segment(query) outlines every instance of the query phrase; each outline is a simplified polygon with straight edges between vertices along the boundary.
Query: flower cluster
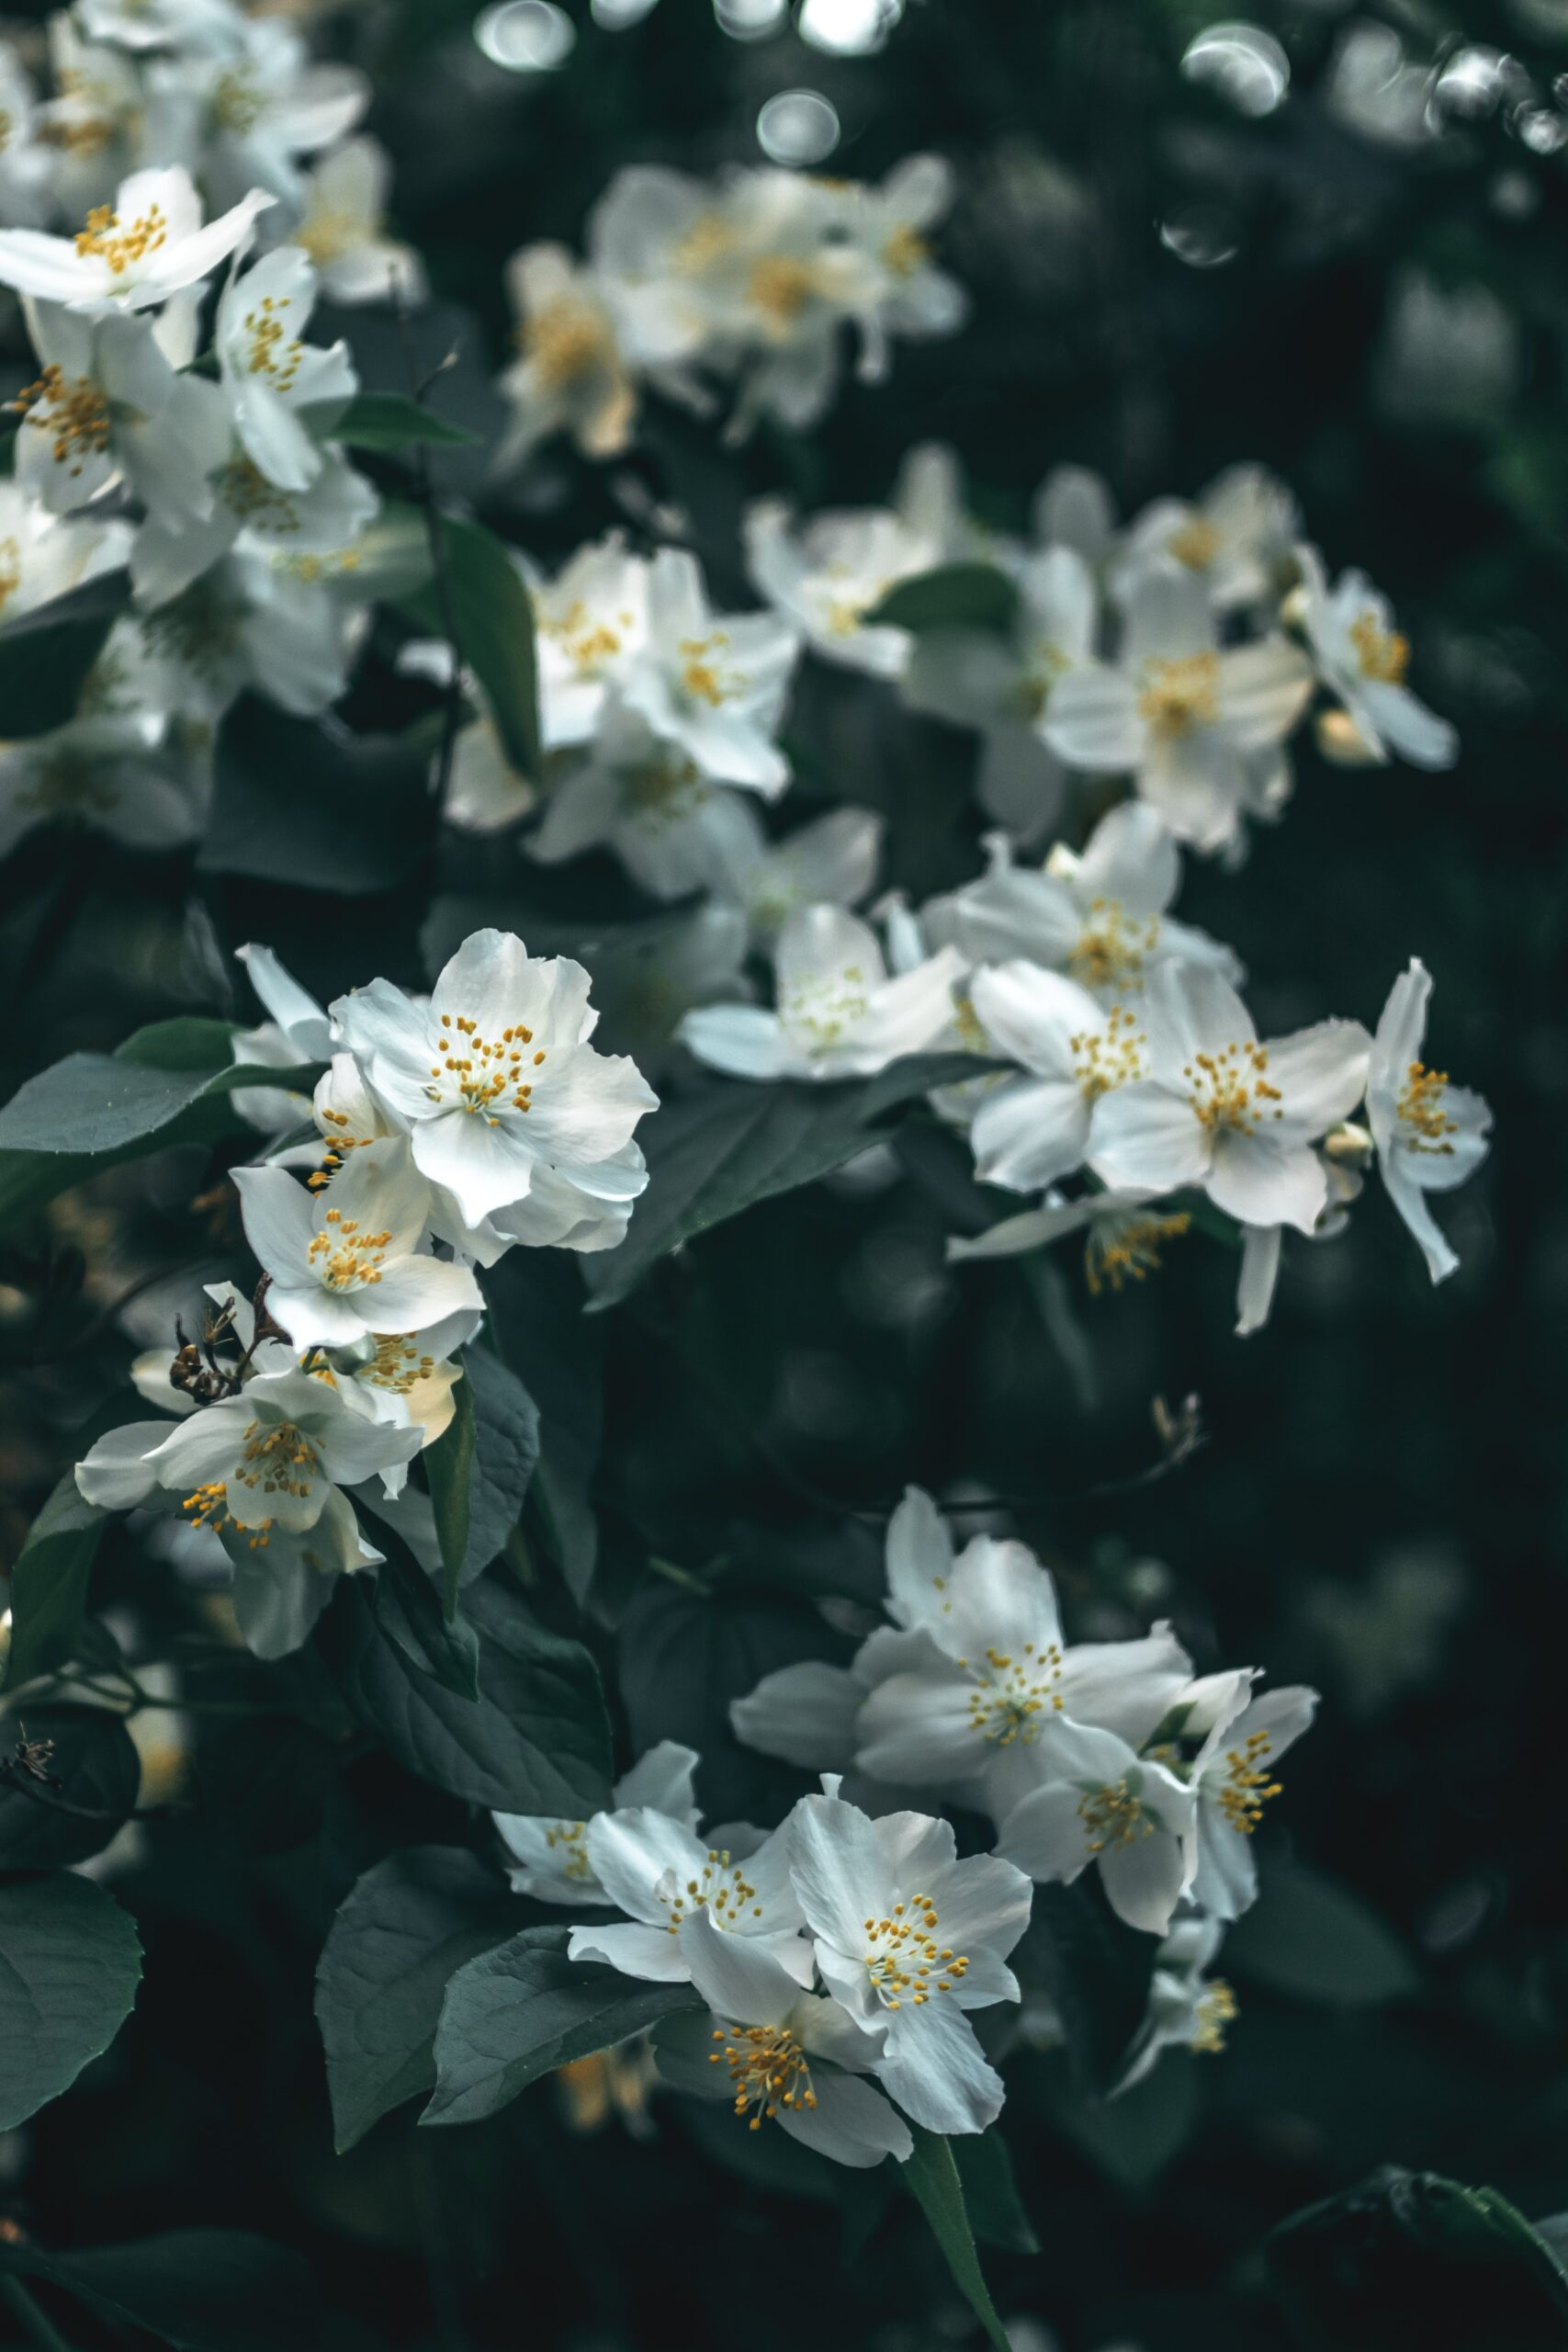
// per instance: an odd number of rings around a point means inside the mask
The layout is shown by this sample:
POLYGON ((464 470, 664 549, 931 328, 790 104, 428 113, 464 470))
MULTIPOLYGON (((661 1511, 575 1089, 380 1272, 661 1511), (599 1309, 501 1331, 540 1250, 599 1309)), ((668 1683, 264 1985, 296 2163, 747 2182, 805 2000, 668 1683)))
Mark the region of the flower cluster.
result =
MULTIPOLYGON (((310 1105, 321 1164, 304 1183, 276 1161, 235 1170, 247 1238, 264 1274, 253 1306, 231 1284, 215 1284, 202 1338, 138 1360, 140 1391, 182 1419, 119 1427, 97 1442, 76 1469, 81 1495, 105 1509, 174 1511, 219 1539, 233 1567, 235 1609, 247 1643, 262 1656, 281 1656, 303 1643, 340 1574, 382 1559, 354 1505, 391 1524, 424 1565, 439 1564, 429 1501, 407 1483, 408 1464, 448 1426, 460 1350, 479 1330, 484 1301, 473 1271, 519 1244, 596 1250, 619 1241, 648 1176, 633 1129, 657 1101, 630 1060, 594 1049, 587 971, 569 958, 532 959, 514 936, 476 933, 447 963, 429 998, 415 1000, 381 979, 321 1011, 263 949, 247 951, 251 973, 274 1019, 262 1048, 277 1066, 331 1057, 310 1105)), ((253 1116, 293 1126, 293 1098, 284 1090, 249 1089, 253 1116)), ((256 1051, 255 1033, 234 1046, 243 1059, 256 1051)))
POLYGON ((544 437, 565 429, 593 458, 612 456, 628 445, 644 385, 705 411, 713 378, 735 388, 729 434, 739 438, 763 415, 800 428, 818 421, 834 395, 844 327, 859 333, 862 377, 874 380, 886 371, 891 338, 951 334, 964 320, 962 289, 935 265, 927 234, 951 202, 950 172, 937 157, 918 156, 898 166, 879 188, 766 167, 735 172, 716 187, 671 170, 645 165, 620 172, 592 217, 584 261, 555 243, 526 246, 511 262, 507 282, 517 318, 517 356, 501 381, 513 418, 499 460, 514 466, 544 437))

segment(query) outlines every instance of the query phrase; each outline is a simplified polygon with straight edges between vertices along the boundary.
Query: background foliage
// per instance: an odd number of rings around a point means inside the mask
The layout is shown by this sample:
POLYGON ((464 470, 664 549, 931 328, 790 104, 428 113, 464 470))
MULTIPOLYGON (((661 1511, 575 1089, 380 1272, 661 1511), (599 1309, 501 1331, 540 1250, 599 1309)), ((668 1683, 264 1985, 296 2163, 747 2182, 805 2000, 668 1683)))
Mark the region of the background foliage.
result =
MULTIPOLYGON (((983 1481, 1055 1568, 1081 1633, 1170 1613, 1197 1656, 1252 1658, 1326 1695, 1262 1855, 1267 1900, 1226 1949, 1243 2009, 1223 2059, 1168 2058, 1149 2084, 1109 2107, 1055 2054, 1014 2059, 1005 2122, 1021 2205, 980 2194, 998 2307, 1039 2319, 1066 2351, 1232 2352, 1280 2340, 1260 2247, 1277 2223, 1386 2164, 1495 2184, 1530 2215, 1568 2207, 1568 1951, 1555 1744, 1564 1641, 1562 1320, 1565 1299, 1562 768, 1568 644, 1563 164, 1506 101, 1405 145, 1368 135, 1330 103, 1347 9, 1259 6, 1292 66, 1285 102, 1254 120, 1179 69, 1204 12, 1164 0, 918 0, 874 56, 724 39, 705 0, 671 0, 619 33, 589 21, 558 72, 509 76, 482 59, 453 0, 393 0, 345 15, 333 37, 375 73, 403 233, 428 255, 441 311, 414 328, 417 368, 457 347, 434 404, 482 427, 505 334, 499 270, 525 239, 569 239, 619 164, 752 160, 759 104, 800 83, 829 96, 844 130, 834 167, 869 177, 925 146, 953 159, 963 195, 943 254, 976 300, 963 338, 903 351, 890 386, 850 393, 807 441, 772 429, 736 457, 669 412, 608 479, 558 449, 491 518, 547 562, 620 517, 616 479, 687 505, 719 601, 743 594, 734 531, 741 495, 781 485, 811 504, 868 502, 917 439, 953 441, 986 512, 1013 521, 1050 463, 1102 469, 1124 509, 1250 456, 1290 481, 1331 564, 1361 561, 1393 598, 1465 750, 1451 775, 1330 769, 1307 752, 1286 825, 1257 835, 1246 883, 1193 865, 1182 912, 1236 944, 1266 1035, 1334 1010, 1371 1020, 1411 951, 1440 976, 1437 1050, 1494 1102, 1499 1146, 1451 1214, 1463 1270, 1438 1293, 1386 1216, 1297 1255, 1269 1331, 1238 1344, 1222 1254, 1179 1248, 1156 1283, 1091 1302, 1068 1267, 1032 1292, 1015 1266, 943 1270, 958 1156, 918 1128, 881 1167, 791 1193, 703 1238, 612 1314, 580 1318, 572 1267, 508 1261, 491 1288, 501 1352, 541 1406, 554 1544, 525 1525, 538 1618, 585 1592, 631 1747, 668 1736, 701 1748, 705 1809, 773 1818, 798 1783, 728 1738, 724 1702, 818 1639, 814 1596, 878 1589, 879 1517, 907 1478, 983 1481), (1151 1400, 1197 1395, 1209 1443, 1157 1480, 1151 1400), (598 1461, 598 1555, 572 1498, 598 1461)), ((962 2339, 967 2314, 895 2186, 818 2176, 656 2103, 649 2147, 550 2084, 487 2121, 417 2133, 406 2107, 335 2157, 310 1988, 314 1955, 352 1883, 396 1848, 484 1842, 482 1816, 399 1770, 300 1664, 268 1674, 265 1712, 202 1714, 182 1808, 142 1825, 117 1884, 146 1954, 133 2017, 73 2095, 0 2143, 6 2198, 41 2245, 92 2247, 194 2225, 257 2232, 312 2263, 328 2320, 280 2255, 254 2278, 246 2248, 211 2241, 168 2342, 547 2347, 857 2346, 911 2352, 962 2339)), ((396 775, 366 775, 366 865, 345 876, 276 744, 261 856, 237 809, 193 865, 40 832, 11 861, 0 922, 0 1093, 75 1048, 111 1050, 140 1023, 225 1010, 233 944, 264 938, 323 1001, 373 971, 416 987, 481 913, 592 963, 610 1046, 637 1051, 660 1016, 641 981, 635 898, 607 862, 554 874, 427 832, 396 775)), ((239 1246, 205 1140, 9 1219, 0 1259, 0 1550, 6 1554, 120 1395, 130 1347, 107 1308, 144 1270, 239 1246)), ((797 707, 798 811, 829 777, 888 815, 892 881, 922 894, 971 874, 976 830, 964 739, 815 675, 797 707)), ((1452 2217, 1384 2186, 1351 2249, 1379 2278, 1377 2329, 1302 2297, 1305 2343, 1556 2342, 1548 2286, 1469 2322, 1439 2256, 1452 2217)), ((1423 59, 1488 42, 1521 60, 1546 111, 1568 57, 1568 10, 1469 0, 1464 12, 1366 7, 1423 59)), ((167 1577, 111 1531, 96 1573, 128 1621, 158 1634, 167 1577)), ((67 2310, 81 2346, 151 2310, 118 2275, 67 2310)), ((365 380, 400 390, 408 363, 389 324, 350 325, 365 380)), ((404 688, 373 664, 357 720, 387 728, 404 688)), ((472 457, 436 451, 437 479, 485 505, 472 457)), ((1082 1973, 1103 1999, 1114 1954, 1089 1951, 1082 1973)))

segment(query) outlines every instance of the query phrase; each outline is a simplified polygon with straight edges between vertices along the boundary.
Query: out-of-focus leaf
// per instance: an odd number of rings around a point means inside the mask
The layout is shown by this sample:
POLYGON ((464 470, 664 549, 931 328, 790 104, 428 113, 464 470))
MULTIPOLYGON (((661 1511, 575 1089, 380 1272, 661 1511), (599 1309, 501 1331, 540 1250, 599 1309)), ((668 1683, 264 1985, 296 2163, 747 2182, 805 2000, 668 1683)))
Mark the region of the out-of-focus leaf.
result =
POLYGON ((254 695, 236 703, 220 728, 216 754, 213 799, 198 860, 202 871, 347 895, 384 891, 406 880, 430 847, 435 829, 428 759, 396 735, 355 734, 335 718, 309 719, 292 716, 254 695))
POLYGON ((866 616, 867 626, 897 626, 917 632, 958 627, 1004 632, 1013 625, 1020 600, 1016 584, 996 566, 977 562, 955 562, 897 583, 866 616))
POLYGON ((570 1591, 581 1606, 587 1596, 597 1557, 598 1531, 590 1494, 602 1441, 604 1329, 584 1316, 582 1274, 570 1252, 515 1250, 485 1276, 491 1329, 501 1354, 538 1408, 538 1458, 529 1491, 570 1591))
POLYGON ((647 1984, 599 1964, 567 1960, 568 1928, 530 1928, 460 1968, 448 1987, 435 2037, 436 2088, 420 2121, 445 2124, 475 2121, 494 2113, 547 2071, 615 2044, 677 2010, 702 2005, 693 1985, 647 1984))
POLYGON ((1568 2343, 1568 2275, 1553 2247, 1495 2188, 1467 2187, 1435 2175, 1385 2166, 1351 2191, 1305 2210, 1274 2231, 1264 2247, 1269 2282, 1304 2352, 1557 2352, 1568 2343))
POLYGON ((331 438, 348 446, 374 453, 396 453, 412 446, 471 446, 473 436, 407 395, 388 391, 361 391, 331 424, 331 438))
POLYGON ((435 2083, 434 2040, 447 1984, 459 1967, 504 1936, 514 1902, 496 1872, 474 1854, 457 1848, 419 1847, 396 1853, 363 1874, 338 1910, 317 1968, 315 2007, 325 2050, 336 2147, 340 2154, 355 2144, 382 2115, 435 2083))
POLYGON ((592 1306, 603 1309, 626 1296, 659 1258, 754 1204, 816 1180, 840 1166, 874 1139, 875 1123, 888 1112, 931 1090, 993 1068, 990 1062, 966 1054, 916 1056, 895 1062, 873 1080, 830 1086, 735 1080, 661 1109, 645 1132, 649 1186, 637 1205, 627 1237, 616 1249, 591 1258, 584 1267, 592 1306))
POLYGON ((1025 1987, 1046 1994, 1060 2018, 1070 2071, 1077 2086, 1093 2093, 1104 2093, 1115 2078, 1131 2041, 1144 2017, 1154 1959, 1154 1942, 1119 1920, 1095 1888, 1082 1881, 1073 1886, 1037 1886, 1028 1928, 1013 1953, 1013 1965, 1025 1987))
POLYGON ((463 1607, 480 1641, 478 1700, 450 1691, 413 1666, 379 1623, 363 1577, 345 1578, 316 1637, 348 1706, 408 1770, 466 1801, 496 1810, 580 1818, 608 1802, 611 1764, 610 1731, 597 1670, 586 1648, 539 1625, 510 1578, 492 1575, 469 1588, 463 1607))
POLYGON ((1024 2255, 1039 2253, 1039 2240, 1021 2200, 1010 2154, 998 2127, 994 2124, 979 2134, 956 2136, 950 2141, 974 2236, 977 2243, 1024 2255))
POLYGON ((321 2343, 318 2294, 309 2266, 298 2254, 245 2232, 193 2228, 120 2245, 90 2248, 65 2255, 49 2255, 23 2244, 0 2241, 0 2269, 67 2291, 113 2324, 142 2330, 181 2352, 276 2352, 284 2344, 304 2352, 321 2343))
POLYGON ((91 1857, 108 1844, 136 1804, 141 1773, 140 1757, 121 1717, 105 1708, 57 1705, 30 1707, 8 1713, 0 1724, 0 1764, 12 1760, 14 1745, 25 1739, 30 1748, 48 1751, 39 1758, 47 1778, 40 1781, 16 1765, 0 1781, 0 1871, 33 1870, 72 1864, 91 1857))
POLYGON ((90 1570, 98 1542, 110 1515, 87 1503, 79 1493, 73 1472, 62 1476, 34 1521, 9 1577, 10 1639, 0 1679, 0 1689, 12 1690, 68 1662, 81 1636, 90 1570))
POLYGON ((468 1546, 475 1453, 473 1390, 466 1376, 453 1387, 453 1417, 437 1441, 424 1450, 423 1461, 431 1495, 443 1569, 442 1607, 448 1623, 456 1616, 460 1579, 468 1546))
POLYGON ((377 1625, 417 1672, 430 1676, 444 1690, 472 1703, 479 1692, 479 1641, 472 1625, 455 1614, 447 1618, 434 1583, 394 1530, 384 1522, 377 1527, 376 1541, 384 1556, 374 1584, 374 1605, 377 1625))
POLYGON ((537 674, 532 601, 507 548, 493 535, 476 524, 444 515, 438 525, 447 594, 445 600, 435 581, 407 600, 405 607, 421 629, 444 637, 452 629, 461 661, 477 677, 512 768, 523 778, 537 778, 540 763, 537 674))
POLYGON ((6 740, 32 739, 65 725, 75 716, 83 687, 104 646, 114 621, 130 602, 130 574, 120 570, 105 572, 0 626, 0 706, 6 740))
POLYGON ((1277 1857, 1263 1868, 1261 1899, 1235 1925, 1225 1944, 1225 1966, 1242 1978, 1298 1997, 1343 2007, 1375 2006, 1415 1996, 1420 1989, 1420 1977, 1408 1951, 1392 1929, 1360 1896, 1334 1879, 1304 1864, 1277 1857))
POLYGON ((901 2178, 919 2204, 956 2283, 997 2352, 1010 2352, 1010 2339, 997 2314, 978 2259, 962 2183, 950 2140, 913 2123, 914 2152, 901 2169, 901 2178))
POLYGON ((108 2047, 134 2003, 141 1968, 141 1944, 130 1916, 99 1885, 67 1871, 0 1883, 0 2130, 11 2130, 67 2088, 89 2062, 108 2047))

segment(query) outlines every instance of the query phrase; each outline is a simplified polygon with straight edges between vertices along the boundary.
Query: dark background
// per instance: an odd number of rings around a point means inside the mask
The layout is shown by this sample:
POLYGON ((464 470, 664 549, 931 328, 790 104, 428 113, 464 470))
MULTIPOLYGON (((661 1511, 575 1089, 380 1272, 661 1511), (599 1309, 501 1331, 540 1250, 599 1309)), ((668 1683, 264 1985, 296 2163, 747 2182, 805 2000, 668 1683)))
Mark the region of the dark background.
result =
MULTIPOLYGON (((783 1809, 797 1782, 728 1745, 722 1703, 781 1657, 827 1646, 810 1596, 875 1593, 878 1518, 903 1484, 1027 1498, 1013 1520, 1058 1572, 1078 1633, 1174 1615, 1203 1665, 1253 1661, 1325 1695, 1262 1851, 1265 1882, 1303 1859, 1371 1905, 1408 1955, 1408 1995, 1293 1996, 1260 1937, 1224 2058, 1171 2057, 1134 2101, 1099 2108, 1042 2054, 1013 2063, 1004 2127, 1043 2256, 987 2255, 1000 2309, 1040 2318, 1067 2351, 1228 2352, 1280 2341, 1255 2251, 1274 2222, 1385 2159, 1496 2183, 1530 2214, 1568 2206, 1568 1924, 1562 1893, 1564 1103, 1562 940, 1568 537, 1564 162, 1522 137, 1568 63, 1568 13, 1470 6, 1416 34, 1401 10, 1258 6, 1293 69, 1285 103, 1255 121, 1179 71, 1203 12, 1149 0, 916 0, 874 57, 725 39, 704 0, 666 0, 630 31, 588 22, 559 72, 510 76, 480 58, 463 11, 432 1, 329 21, 328 40, 375 72, 402 232, 426 254, 445 315, 417 331, 421 351, 459 334, 451 404, 477 416, 507 333, 498 272, 520 243, 581 237, 585 213, 620 164, 753 163, 761 100, 803 84, 831 97, 844 134, 826 169, 870 177, 927 146, 953 159, 961 198, 941 249, 976 303, 959 340, 899 349, 889 385, 854 387, 808 437, 767 432, 737 458, 657 410, 624 474, 688 502, 718 588, 740 592, 732 526, 741 493, 784 486, 809 503, 870 503, 917 440, 953 442, 984 514, 1019 527, 1043 472, 1066 459, 1102 469, 1123 512, 1252 458, 1284 475, 1331 567, 1362 564, 1395 601, 1423 695, 1459 723, 1464 752, 1450 775, 1330 768, 1303 742, 1296 798, 1237 874, 1191 866, 1180 910, 1238 946, 1263 1034, 1335 1012, 1371 1022, 1412 952, 1436 974, 1431 1057, 1493 1102, 1498 1136, 1488 1167, 1441 1212, 1465 1262, 1437 1292, 1374 1181, 1341 1240, 1290 1242, 1271 1327, 1235 1340, 1231 1253, 1195 1236, 1140 1290, 1091 1301, 1070 1253, 1043 1299, 1015 1264, 942 1271, 964 1158, 914 1128, 875 1190, 829 1184, 770 1204, 703 1240, 605 1325, 608 1415, 596 1641, 619 1665, 628 1737, 694 1736, 714 1811, 783 1809), (1348 25, 1399 28, 1420 62, 1483 42, 1511 52, 1533 85, 1407 147, 1367 137, 1329 104, 1331 53, 1348 25), (1209 1442, 1158 1480, 1151 1401, 1198 1396, 1209 1442), (1416 350, 1398 326, 1414 277, 1486 305, 1416 350)), ((254 1838, 208 1811, 153 1826, 118 1891, 138 1912, 150 1958, 138 2011, 108 2058, 7 2148, 16 2207, 50 2244, 87 2244, 201 2220, 258 2227, 308 2249, 343 2320, 331 2339, 431 2348, 869 2346, 903 2352, 964 2340, 964 2316, 910 2210, 883 2215, 862 2247, 855 2195, 833 2207, 656 2102, 653 2144, 568 2132, 548 2087, 476 2131, 416 2134, 407 2110, 344 2160, 332 2157, 310 1975, 327 1920, 355 1873, 392 1846, 481 1831, 372 1756, 282 1800, 258 1752, 254 1838)), ((218 953, 262 937, 324 996, 378 971, 414 982, 432 891, 583 938, 649 914, 604 861, 546 876, 506 849, 420 848, 397 888, 346 902, 41 835, 0 874, 4 1081, 168 1012, 223 1009, 218 953)), ((128 1349, 113 1337, 57 1357, 37 1300, 77 1333, 80 1248, 102 1298, 148 1265, 240 1249, 219 1207, 190 1210, 211 1171, 180 1161, 88 1188, 0 1266, 8 1543, 118 1390, 128 1349)), ((923 893, 977 867, 964 739, 908 718, 880 688, 812 673, 791 727, 810 775, 787 805, 863 798, 888 813, 890 878, 923 893)), ((502 503, 457 468, 451 482, 547 563, 624 514, 612 481, 553 446, 502 503)), ((107 1582, 155 1628, 171 1613, 166 1574, 120 1544, 107 1582)), ((361 724, 403 715, 377 647, 353 707, 361 724)), ((384 325, 344 322, 381 381, 404 364, 384 325)))

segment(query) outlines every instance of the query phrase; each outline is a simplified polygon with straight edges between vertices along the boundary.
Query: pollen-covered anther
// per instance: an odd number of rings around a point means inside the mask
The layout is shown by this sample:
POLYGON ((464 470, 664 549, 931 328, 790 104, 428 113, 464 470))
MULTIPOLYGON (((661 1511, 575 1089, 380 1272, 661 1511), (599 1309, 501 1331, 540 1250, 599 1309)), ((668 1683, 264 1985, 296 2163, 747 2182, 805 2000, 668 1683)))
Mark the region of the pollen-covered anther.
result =
POLYGON ((1265 1803, 1280 1793, 1281 1784, 1271 1779, 1265 1760, 1272 1750, 1272 1738, 1266 1730, 1257 1730, 1250 1734, 1240 1747, 1226 1752, 1226 1776, 1219 1795, 1220 1809, 1230 1826, 1243 1835, 1252 1835, 1259 1825, 1265 1803))
POLYGON ((755 2132, 765 2119, 775 2119, 781 2107, 791 2110, 814 2109, 818 2102, 811 2082, 809 2060, 796 2034, 788 2025, 730 2026, 715 2029, 712 2037, 717 2046, 710 2054, 710 2064, 726 2063, 735 2094, 734 2113, 749 2120, 749 2128, 755 2132))
POLYGON ((1255 1041, 1233 1042, 1213 1052, 1196 1052, 1182 1072, 1189 1083, 1189 1102, 1201 1124, 1212 1131, 1256 1134, 1266 1119, 1277 1121, 1283 1117, 1281 1091, 1268 1080, 1269 1057, 1268 1048, 1255 1041))

